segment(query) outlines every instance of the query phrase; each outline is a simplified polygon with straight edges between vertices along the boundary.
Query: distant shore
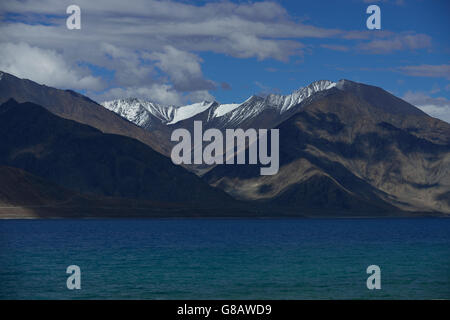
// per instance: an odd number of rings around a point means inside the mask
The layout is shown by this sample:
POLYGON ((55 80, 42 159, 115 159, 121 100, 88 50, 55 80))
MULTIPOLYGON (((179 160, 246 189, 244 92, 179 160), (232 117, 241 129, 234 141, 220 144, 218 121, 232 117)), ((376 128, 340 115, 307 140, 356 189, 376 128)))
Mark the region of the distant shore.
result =
POLYGON ((217 209, 206 209, 180 208, 176 209, 144 208, 98 207, 62 207, 40 206, 29 206, 17 207, 0 207, 0 219, 92 219, 135 218, 171 218, 175 219, 182 218, 230 218, 234 219, 245 218, 260 218, 264 219, 281 218, 357 218, 414 218, 423 217, 450 218, 450 214, 435 212, 408 212, 404 211, 392 212, 369 213, 334 211, 323 211, 306 209, 298 212, 287 211, 278 209, 263 211, 257 210, 253 211, 249 210, 226 210, 222 209, 218 213, 217 209))

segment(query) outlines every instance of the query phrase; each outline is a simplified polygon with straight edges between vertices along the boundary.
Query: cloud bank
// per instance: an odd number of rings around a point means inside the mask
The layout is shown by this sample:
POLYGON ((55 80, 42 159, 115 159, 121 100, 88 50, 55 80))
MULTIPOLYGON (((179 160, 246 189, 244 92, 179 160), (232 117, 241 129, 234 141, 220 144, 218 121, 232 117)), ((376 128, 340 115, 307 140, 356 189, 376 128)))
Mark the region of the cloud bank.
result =
POLYGON ((436 118, 438 118, 447 122, 450 123, 450 100, 443 97, 434 98, 430 96, 423 92, 416 92, 408 91, 402 98, 412 104, 416 106, 428 114, 436 118))
MULTIPOLYGON (((197 5, 188 2, 136 0, 131 3, 121 0, 77 0, 81 10, 81 30, 67 30, 66 25, 66 12, 67 2, 56 0, 33 1, 29 0, 10 0, 0 5, 0 16, 5 18, 0 27, 0 68, 7 72, 51 86, 83 90, 94 99, 112 99, 132 95, 166 104, 183 103, 205 98, 213 99, 214 90, 230 90, 218 74, 213 80, 206 77, 202 70, 202 53, 209 52, 242 59, 273 60, 286 62, 295 57, 296 61, 302 61, 305 53, 312 49, 303 42, 313 39, 324 42, 317 45, 325 50, 344 51, 359 50, 368 54, 386 54, 402 50, 419 50, 429 48, 432 39, 428 36, 411 32, 397 34, 389 31, 373 32, 366 30, 344 30, 320 27, 305 23, 294 17, 277 2, 234 3, 227 1, 213 2, 197 5), (333 44, 334 38, 348 43, 333 44)), ((410 69, 403 72, 415 72, 410 69)))

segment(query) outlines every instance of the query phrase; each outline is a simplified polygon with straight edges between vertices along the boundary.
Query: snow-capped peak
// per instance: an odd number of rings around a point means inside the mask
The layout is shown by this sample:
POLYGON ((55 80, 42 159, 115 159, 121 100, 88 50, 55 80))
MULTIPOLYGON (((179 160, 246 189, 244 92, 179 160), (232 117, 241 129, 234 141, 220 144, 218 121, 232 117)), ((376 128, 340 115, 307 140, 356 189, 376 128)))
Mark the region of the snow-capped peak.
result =
POLYGON ((109 110, 114 112, 134 123, 142 127, 150 127, 151 117, 155 117, 164 123, 166 123, 173 120, 175 106, 165 106, 140 99, 134 98, 128 98, 126 99, 121 99, 104 102, 100 104, 109 110))
POLYGON ((337 85, 336 83, 328 80, 320 80, 312 83, 305 87, 299 89, 295 91, 289 95, 279 95, 273 94, 269 95, 266 99, 269 105, 273 106, 278 109, 279 109, 280 113, 283 113, 290 109, 294 106, 299 104, 316 93, 322 91, 330 89, 337 85))
POLYGON ((171 121, 166 124, 170 124, 168 125, 174 124, 180 121, 193 117, 198 114, 208 109, 214 102, 203 101, 203 102, 196 103, 189 105, 179 107, 175 108, 174 116, 171 121))
POLYGON ((214 112, 213 117, 220 117, 226 114, 227 113, 232 111, 237 108, 242 104, 238 103, 235 103, 233 104, 220 104, 214 112))
POLYGON ((0 71, 0 80, 2 80, 3 76, 4 73, 0 71))
POLYGON ((331 89, 331 88, 336 86, 336 83, 328 80, 321 80, 313 82, 311 84, 306 87, 314 91, 314 92, 326 90, 331 89))
POLYGON ((345 90, 343 89, 347 86, 351 86, 355 84, 355 83, 349 80, 343 79, 342 79, 338 81, 336 85, 336 89, 337 88, 341 90, 345 90))
POLYGON ((271 94, 264 98, 259 96, 252 95, 248 99, 241 103, 221 104, 215 102, 205 101, 183 106, 167 106, 135 98, 121 99, 101 103, 104 107, 116 113, 134 123, 142 127, 151 128, 153 121, 158 120, 162 123, 168 125, 173 125, 179 122, 193 117, 209 109, 208 121, 215 118, 220 118, 220 121, 231 122, 237 125, 248 119, 255 117, 266 109, 275 109, 280 115, 309 98, 317 92, 328 90, 336 86, 336 83, 328 80, 320 80, 312 83, 305 87, 299 89, 288 95, 271 94))

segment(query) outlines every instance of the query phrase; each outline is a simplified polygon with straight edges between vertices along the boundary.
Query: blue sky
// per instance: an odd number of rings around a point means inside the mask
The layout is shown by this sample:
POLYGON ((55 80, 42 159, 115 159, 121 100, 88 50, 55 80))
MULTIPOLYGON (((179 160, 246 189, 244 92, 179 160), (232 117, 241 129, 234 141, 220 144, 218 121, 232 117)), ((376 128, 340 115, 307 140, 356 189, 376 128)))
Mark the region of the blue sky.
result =
POLYGON ((425 34, 431 37, 431 45, 420 49, 406 49, 383 53, 374 53, 356 50, 352 41, 337 38, 333 39, 307 39, 302 41, 312 50, 301 57, 292 57, 289 62, 282 62, 271 59, 259 61, 255 58, 235 59, 221 55, 209 54, 200 55, 208 62, 203 68, 206 76, 212 78, 219 72, 222 76, 221 80, 233 84, 233 90, 228 91, 222 90, 216 94, 219 100, 228 101, 235 99, 242 100, 252 92, 265 91, 257 84, 262 84, 268 88, 286 94, 315 80, 326 79, 336 81, 343 78, 379 86, 399 96, 403 96, 408 91, 434 92, 436 96, 450 97, 450 88, 445 89, 450 83, 450 73, 445 77, 423 77, 398 71, 397 67, 424 65, 448 65, 450 61, 450 25, 448 15, 450 11, 450 1, 437 1, 433 4, 428 1, 405 1, 398 4, 394 1, 388 2, 372 1, 368 3, 361 1, 281 1, 280 3, 293 15, 306 22, 316 26, 352 30, 366 31, 366 20, 369 15, 364 12, 368 5, 374 3, 380 6, 382 17, 382 30, 386 31, 425 34), (345 47, 348 51, 329 50, 321 47, 323 43, 345 47), (236 70, 240 70, 237 78, 236 70))
POLYGON ((322 1, 171 1, 65 1, 50 0, 24 1, 7 0, 0 5, 0 69, 18 76, 60 88, 70 88, 86 94, 98 101, 134 96, 166 104, 185 104, 198 101, 215 99, 223 103, 240 102, 253 94, 281 93, 287 94, 316 80, 325 79, 336 81, 343 78, 379 86, 412 103, 434 116, 450 122, 450 80, 449 1, 401 0, 368 1, 364 0, 322 1), (69 4, 77 4, 81 9, 82 30, 67 30, 65 10, 69 4), (366 8, 373 3, 381 8, 381 30, 368 30, 366 26, 366 8))

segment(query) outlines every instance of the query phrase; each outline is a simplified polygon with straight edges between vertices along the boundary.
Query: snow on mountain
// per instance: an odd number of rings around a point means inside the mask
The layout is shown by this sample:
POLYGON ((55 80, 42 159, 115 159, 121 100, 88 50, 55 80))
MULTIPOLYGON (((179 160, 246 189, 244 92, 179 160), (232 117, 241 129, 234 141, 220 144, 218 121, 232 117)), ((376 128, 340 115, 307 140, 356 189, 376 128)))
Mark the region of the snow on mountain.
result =
POLYGON ((148 129, 152 127, 152 122, 158 120, 162 123, 168 125, 173 125, 184 120, 189 119, 210 109, 208 120, 216 119, 223 123, 236 126, 243 122, 256 116, 268 109, 272 109, 281 114, 285 113, 293 107, 298 105, 318 92, 327 90, 336 87, 336 83, 326 80, 321 80, 312 83, 305 87, 299 89, 289 95, 285 95, 271 94, 264 98, 259 96, 252 96, 242 103, 222 104, 205 101, 184 106, 167 106, 158 104, 140 99, 132 98, 107 101, 101 103, 104 107, 116 113, 134 123, 140 126, 148 129))
POLYGON ((220 113, 217 117, 221 117, 220 122, 225 124, 225 126, 237 126, 241 123, 257 116, 263 112, 270 109, 274 110, 280 115, 288 111, 293 107, 298 105, 318 92, 330 89, 336 86, 336 83, 326 80, 322 80, 314 82, 307 86, 296 91, 289 95, 285 95, 271 94, 266 97, 252 96, 244 102, 238 106, 234 105, 225 112, 220 113))
POLYGON ((174 124, 180 121, 191 118, 200 113, 206 110, 214 104, 214 102, 210 102, 204 101, 202 102, 193 104, 176 108, 174 114, 174 115, 170 122, 166 123, 169 125, 174 124))
POLYGON ((109 110, 116 113, 139 126, 150 129, 152 120, 158 120, 163 123, 169 123, 174 117, 176 107, 172 106, 165 106, 140 99, 132 98, 121 99, 110 101, 106 101, 100 104, 109 110))
POLYGON ((326 80, 320 80, 312 83, 306 87, 300 89, 296 91, 289 95, 284 96, 282 95, 276 95, 272 94, 267 97, 267 102, 268 104, 279 108, 280 112, 282 113, 288 110, 292 107, 299 104, 306 99, 310 97, 314 94, 318 92, 330 89, 336 85, 336 83, 326 80))
POLYGON ((223 105, 219 105, 219 107, 214 110, 213 116, 216 117, 220 117, 227 113, 232 111, 241 105, 242 104, 221 104, 223 105))

